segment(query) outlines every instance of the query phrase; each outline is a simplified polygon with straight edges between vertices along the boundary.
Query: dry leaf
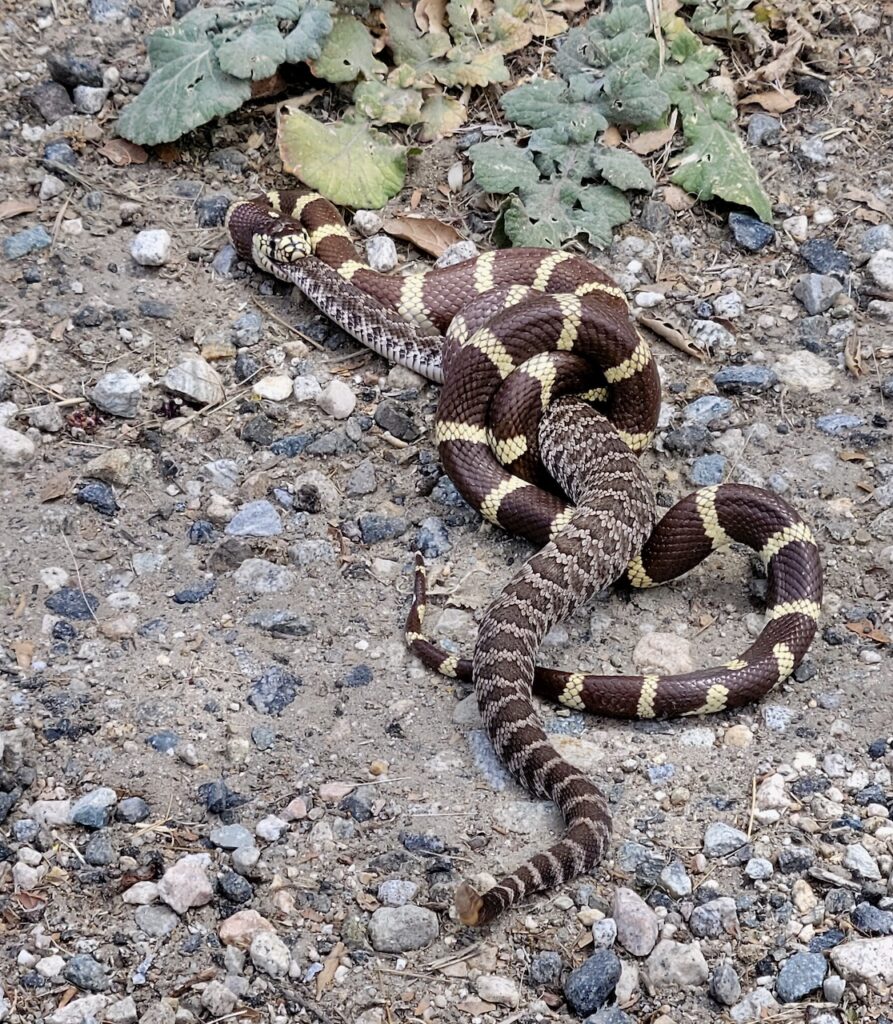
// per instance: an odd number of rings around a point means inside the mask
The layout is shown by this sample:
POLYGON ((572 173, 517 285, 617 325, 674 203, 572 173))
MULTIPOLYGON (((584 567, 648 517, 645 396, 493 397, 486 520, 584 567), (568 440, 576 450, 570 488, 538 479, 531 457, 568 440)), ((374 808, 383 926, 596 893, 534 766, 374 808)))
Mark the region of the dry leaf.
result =
POLYGON ((12 645, 18 667, 24 669, 29 669, 31 666, 35 649, 35 645, 33 641, 25 640, 13 642, 12 645))
POLYGON ((741 106, 749 105, 758 106, 769 113, 782 113, 794 107, 799 101, 799 95, 788 89, 772 89, 751 94, 739 100, 741 106))
POLYGON ((117 167, 123 167, 133 164, 145 164, 148 159, 148 154, 143 147, 121 138, 113 138, 106 143, 97 151, 117 167))
POLYGON ((852 187, 842 194, 842 198, 865 204, 872 210, 883 215, 887 213, 887 205, 873 193, 863 189, 852 187))
POLYGON ((346 946, 339 940, 326 959, 323 969, 317 977, 316 991, 318 996, 322 995, 326 990, 331 985, 341 957, 346 951, 346 946))
POLYGON ((0 221, 36 211, 39 205, 37 201, 29 199, 25 200, 9 199, 0 203, 0 221))
POLYGON ((675 127, 671 125, 663 129, 642 132, 634 139, 626 143, 627 147, 639 156, 647 155, 665 146, 673 138, 675 127))
POLYGON ((614 148, 622 144, 622 137, 617 127, 613 125, 609 125, 599 141, 607 147, 614 148))
POLYGON ((378 909, 380 905, 379 901, 370 894, 360 889, 355 896, 355 900, 358 906, 363 910, 371 913, 378 909))
POLYGON ((397 216, 385 219, 384 230, 393 236, 409 241, 419 249, 436 257, 451 245, 462 240, 462 236, 452 226, 433 218, 405 216, 397 216))
POLYGON ((418 28, 423 32, 446 32, 446 0, 418 0, 415 9, 415 18, 418 28))
POLYGON ((855 334, 846 339, 844 356, 846 369, 855 377, 859 377, 863 375, 865 371, 862 359, 861 342, 855 334))
POLYGON ((688 193, 683 189, 675 185, 665 185, 662 191, 662 198, 669 208, 675 212, 681 212, 692 208, 696 201, 695 197, 688 193))
POLYGON ((865 453, 855 450, 844 450, 838 453, 838 457, 841 461, 850 462, 862 462, 866 461, 868 457, 865 453))
POLYGON ((689 355, 702 361, 707 360, 707 353, 696 344, 694 340, 682 330, 665 321, 652 316, 638 314, 636 318, 637 322, 649 329, 673 347, 689 355))
POLYGON ((881 630, 875 627, 871 621, 866 619, 855 622, 846 623, 846 629, 861 637, 871 640, 881 645, 886 645, 890 643, 890 637, 881 630))

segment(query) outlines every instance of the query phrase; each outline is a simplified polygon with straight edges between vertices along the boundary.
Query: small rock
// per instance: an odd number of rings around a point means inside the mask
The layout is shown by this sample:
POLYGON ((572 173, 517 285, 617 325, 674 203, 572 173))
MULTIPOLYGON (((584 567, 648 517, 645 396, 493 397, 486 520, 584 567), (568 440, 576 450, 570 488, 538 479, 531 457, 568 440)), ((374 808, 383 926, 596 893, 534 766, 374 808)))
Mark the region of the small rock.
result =
POLYGON ((722 1006, 731 1006, 739 1000, 741 995, 741 985, 737 974, 731 963, 723 962, 715 969, 710 978, 708 991, 711 997, 722 1006))
POLYGON ((240 847, 254 845, 254 836, 250 830, 239 824, 230 824, 217 827, 211 830, 209 837, 211 843, 219 848, 227 850, 234 850, 240 847))
POLYGON ((827 239, 814 239, 804 243, 800 247, 800 255, 809 266, 811 270, 817 274, 833 274, 837 276, 845 275, 849 272, 851 264, 848 256, 827 239))
POLYGON ((770 878, 774 873, 774 869, 772 863, 767 859, 758 857, 749 859, 744 869, 746 875, 753 880, 764 880, 770 878))
POLYGON ((117 370, 103 375, 88 393, 90 400, 102 411, 123 418, 134 418, 138 413, 141 394, 141 385, 139 379, 133 374, 125 370, 117 370))
POLYGON ((779 382, 774 371, 770 367, 752 365, 726 366, 714 375, 713 381, 720 390, 732 394, 757 394, 767 390, 779 382))
POLYGON ((681 861, 674 859, 671 863, 661 870, 659 878, 662 887, 673 898, 680 899, 690 895, 692 891, 692 882, 681 861))
POLYGON ((164 229, 147 229, 139 232, 131 243, 131 255, 135 262, 141 266, 154 267, 162 266, 168 261, 172 242, 170 234, 164 229))
POLYGON ((108 90, 103 86, 95 87, 84 85, 77 85, 73 92, 74 105, 77 112, 87 115, 95 115, 100 113, 108 95, 108 90))
POLYGON ((89 839, 84 851, 84 857, 88 864, 95 866, 106 866, 110 864, 116 859, 115 852, 110 839, 102 832, 97 832, 89 839))
POLYGON ((11 328, 4 331, 0 346, 0 367, 20 374, 25 373, 37 362, 39 352, 36 339, 31 332, 22 328, 11 328))
POLYGON ((841 976, 849 982, 866 985, 882 994, 887 986, 893 985, 893 936, 881 938, 859 939, 846 942, 837 946, 831 950, 830 957, 835 968, 841 976))
POLYGON ((287 973, 291 960, 290 954, 287 946, 274 932, 259 931, 250 943, 249 954, 255 967, 274 978, 282 977, 287 973))
POLYGON ((808 350, 797 350, 785 353, 773 364, 773 368, 781 382, 792 388, 801 388, 809 392, 816 393, 831 389, 837 385, 837 377, 831 366, 824 360, 808 350))
POLYGON ((326 413, 336 419, 347 419, 353 412, 356 406, 356 396, 347 384, 334 377, 322 391, 317 400, 319 407, 326 413))
POLYGON ((650 990, 657 991, 669 988, 673 989, 693 987, 707 982, 709 971, 698 942, 686 944, 667 939, 661 939, 645 963, 645 978, 650 990))
POLYGON ((587 959, 581 966, 571 971, 564 985, 564 995, 572 1011, 583 1018, 599 1010, 615 990, 621 971, 620 960, 611 950, 600 950, 587 959))
POLYGON ((98 829, 105 828, 111 819, 112 810, 117 800, 117 793, 109 787, 100 787, 78 799, 71 808, 71 820, 75 823, 91 829, 98 829))
POLYGON ((354 213, 350 224, 364 237, 368 238, 382 230, 383 226, 383 221, 380 215, 376 211, 365 209, 358 209, 354 213))
POLYGON ((767 114, 756 111, 749 120, 747 130, 747 142, 753 146, 772 146, 777 145, 780 139, 781 126, 778 119, 767 114))
POLYGON ((661 675, 672 675, 691 672, 694 668, 690 642, 674 633, 664 633, 655 631, 645 634, 638 642, 633 652, 633 661, 638 670, 644 673, 655 673, 661 675))
POLYGON ((880 880, 882 876, 876 860, 871 856, 862 844, 855 843, 847 846, 843 862, 844 866, 851 870, 860 878, 867 880, 880 880))
POLYGON ((272 665, 258 677, 252 681, 249 702, 259 712, 270 715, 279 715, 287 706, 293 702, 297 694, 297 688, 302 685, 302 680, 278 665, 272 665))
POLYGON ((735 901, 729 897, 719 897, 694 907, 689 920, 689 928, 693 936, 697 938, 717 938, 725 934, 737 937, 739 932, 739 926, 735 901))
POLYGON ((286 374, 263 376, 252 385, 254 393, 261 398, 276 402, 283 402, 293 394, 293 380, 286 374))
POLYGON ((241 537, 268 537, 277 536, 283 532, 283 526, 278 513, 272 503, 264 499, 261 499, 243 504, 226 526, 225 533, 230 536, 241 537))
POLYGON ((877 250, 869 260, 866 268, 868 273, 878 287, 886 291, 893 291, 893 248, 885 248, 877 250))
POLYGON ((617 939, 622 946, 635 956, 646 956, 654 947, 658 937, 659 925, 657 917, 648 905, 632 890, 625 887, 617 887, 614 892, 612 911, 612 916, 617 926, 617 939))
POLYGON ((163 380, 164 387, 169 391, 182 397, 199 406, 206 406, 221 403, 225 397, 225 390, 219 374, 206 360, 198 357, 190 357, 168 370, 163 380))
POLYGON ((829 161, 824 141, 820 136, 812 136, 801 141, 798 147, 799 154, 804 158, 806 162, 816 167, 824 167, 828 165, 829 161))
POLYGON ((795 954, 784 962, 776 979, 775 987, 776 993, 782 1002, 789 1003, 798 1001, 810 993, 820 988, 827 972, 825 957, 820 953, 803 952, 795 954))
POLYGON ((705 833, 704 844, 704 852, 706 856, 713 858, 725 856, 744 849, 750 844, 747 835, 738 829, 721 822, 715 822, 708 826, 705 833))
POLYGON ((717 485, 723 482, 728 468, 728 460, 726 456, 718 453, 714 453, 699 456, 690 467, 689 478, 692 484, 699 487, 717 485))
POLYGON ((101 992, 108 988, 109 982, 106 972, 105 967, 88 954, 77 954, 68 961, 62 973, 64 978, 70 983, 83 990, 93 992, 101 992))
POLYGON ((794 296, 800 300, 809 315, 815 315, 825 312, 833 306, 835 299, 843 292, 843 286, 837 277, 822 274, 810 273, 802 276, 793 289, 794 296))
POLYGON ((503 976, 491 974, 486 974, 478 977, 475 984, 477 992, 481 999, 494 1004, 516 1008, 520 1001, 520 994, 516 983, 511 979, 503 976))
POLYGON ((275 932, 274 926, 254 909, 245 909, 237 912, 224 920, 218 930, 218 935, 223 945, 228 946, 234 946, 240 949, 248 949, 256 935, 261 932, 275 932))
POLYGON ((152 938, 163 938, 171 934, 177 928, 180 919, 174 911, 165 906, 157 905, 140 905, 135 912, 134 919, 137 927, 146 935, 152 938))
POLYGON ((372 269, 379 272, 387 272, 394 269, 397 265, 397 253, 395 244, 391 236, 379 234, 367 239, 365 246, 367 261, 372 269))
POLYGON ((387 907, 376 910, 369 921, 368 930, 370 941, 376 951, 397 953, 423 948, 435 940, 439 933, 439 923, 436 914, 426 908, 410 905, 399 907, 387 907))
POLYGON ((773 241, 775 237, 774 229, 757 218, 749 215, 738 213, 730 213, 728 220, 733 237, 740 246, 748 251, 757 252, 773 241))
POLYGON ((201 906, 209 902, 213 896, 213 888, 207 874, 207 869, 210 865, 210 856, 205 853, 185 855, 167 869, 159 883, 159 895, 177 914, 182 914, 192 907, 201 906))
POLYGON ((392 879, 380 883, 377 893, 379 901, 385 906, 398 907, 406 905, 414 899, 418 890, 418 885, 414 882, 408 880, 392 879))
POLYGON ((531 982, 535 985, 553 987, 557 985, 560 979, 563 967, 563 962, 559 953, 549 950, 537 952, 531 959, 529 973, 531 982))
POLYGON ((852 924, 863 934, 870 936, 893 935, 893 911, 880 909, 867 902, 862 902, 855 907, 851 913, 852 924))
POLYGON ((37 451, 35 443, 29 437, 0 424, 0 464, 13 465, 22 465, 33 459, 37 451))
POLYGON ((730 1015, 735 1024, 751 1024, 755 1021, 763 1020, 774 1015, 773 1011, 779 1010, 779 1004, 768 989, 758 988, 746 996, 742 1000, 730 1008, 730 1015))
POLYGON ((0 244, 0 250, 6 260, 15 260, 47 248, 52 244, 52 240, 42 224, 10 235, 4 238, 0 244))

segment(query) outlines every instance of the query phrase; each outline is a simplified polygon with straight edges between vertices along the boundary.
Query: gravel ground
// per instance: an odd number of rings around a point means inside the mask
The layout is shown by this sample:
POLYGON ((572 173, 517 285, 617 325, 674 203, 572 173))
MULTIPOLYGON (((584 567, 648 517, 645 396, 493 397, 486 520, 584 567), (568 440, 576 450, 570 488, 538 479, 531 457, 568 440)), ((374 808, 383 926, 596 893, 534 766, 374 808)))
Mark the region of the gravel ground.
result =
MULTIPOLYGON (((467 689, 426 673, 406 653, 401 636, 417 545, 433 564, 433 634, 453 650, 470 650, 479 613, 529 547, 480 522, 441 474, 429 439, 436 389, 364 352, 282 288, 236 261, 220 224, 228 201, 278 184, 272 124, 263 111, 245 111, 142 163, 116 168, 103 153, 118 109, 146 76, 142 34, 160 19, 153 6, 93 0, 87 5, 26 3, 2 20, 0 323, 0 1022, 187 1024, 196 1021, 572 1021, 667 1024, 718 1019, 835 1022, 888 1021, 893 994, 893 869, 890 596, 893 571, 893 465, 888 418, 893 389, 893 203, 890 30, 867 5, 839 9, 837 63, 823 87, 781 120, 754 113, 744 130, 776 203, 776 232, 705 207, 675 211, 659 197, 646 202, 601 260, 648 315, 667 319, 711 351, 703 362, 653 340, 666 390, 659 440, 644 460, 664 506, 698 485, 733 479, 781 492, 812 522, 821 543, 827 590, 819 636, 796 676, 758 706, 710 719, 622 724, 543 708, 556 744, 606 786, 615 809, 615 845, 597 874, 520 908, 482 934, 459 927, 450 900, 459 879, 514 866, 561 826, 553 807, 532 802, 495 763, 467 689)), ((542 660, 567 667, 675 671, 732 658, 760 628, 762 584, 742 554, 727 554, 671 588, 602 600, 549 635, 542 660)), ((457 149, 444 142, 410 170, 427 208, 486 246, 470 191, 453 211, 438 192, 457 149)))

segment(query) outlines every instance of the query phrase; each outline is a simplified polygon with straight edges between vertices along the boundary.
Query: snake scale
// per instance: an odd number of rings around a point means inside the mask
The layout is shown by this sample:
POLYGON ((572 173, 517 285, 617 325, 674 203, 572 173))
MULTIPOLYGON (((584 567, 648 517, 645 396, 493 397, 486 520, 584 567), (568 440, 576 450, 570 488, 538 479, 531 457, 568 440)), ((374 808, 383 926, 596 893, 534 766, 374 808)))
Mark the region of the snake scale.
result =
POLYGON ((471 660, 451 655, 429 640, 422 631, 426 602, 424 564, 417 558, 414 602, 406 626, 407 641, 421 660, 444 675, 473 680, 484 723, 500 759, 529 791, 557 802, 568 826, 563 838, 482 893, 464 882, 455 893, 460 920, 480 926, 525 896, 561 884, 590 869, 602 858, 610 838, 611 817, 604 794, 555 750, 540 724, 532 692, 578 710, 639 718, 717 712, 757 699, 795 671, 815 635, 823 592, 818 547, 809 527, 789 505, 773 493, 736 483, 704 488, 681 500, 654 526, 654 500, 637 458, 654 434, 660 402, 659 376, 648 346, 631 323, 623 291, 589 261, 565 252, 529 249, 490 252, 446 268, 400 277, 380 275, 358 259, 347 228, 334 206, 313 191, 272 192, 231 206, 226 224, 239 255, 303 291, 325 314, 369 348, 442 384, 434 431, 442 464, 463 496, 487 519, 529 539, 540 547, 485 611, 471 660), (676 676, 607 676, 536 667, 537 648, 547 631, 601 588, 623 576, 633 587, 653 586, 678 577, 733 540, 752 547, 765 562, 768 584, 766 626, 749 649, 723 666, 676 676))

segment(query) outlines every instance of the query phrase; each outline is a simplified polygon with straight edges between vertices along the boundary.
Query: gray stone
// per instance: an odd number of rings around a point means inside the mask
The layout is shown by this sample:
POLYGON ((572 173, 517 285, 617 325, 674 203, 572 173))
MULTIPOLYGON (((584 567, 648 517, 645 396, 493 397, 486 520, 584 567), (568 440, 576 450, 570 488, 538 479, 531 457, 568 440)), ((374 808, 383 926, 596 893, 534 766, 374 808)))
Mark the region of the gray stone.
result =
POLYGON ((436 914, 430 910, 412 904, 399 907, 386 907, 378 909, 373 913, 368 926, 368 933, 371 944, 376 951, 397 953, 424 948, 437 939, 439 932, 439 923, 436 914))
POLYGON ((659 877, 661 887, 673 898, 680 899, 690 895, 692 891, 692 881, 680 860, 675 859, 662 870, 659 877))
POLYGON ((43 226, 39 225, 8 236, 0 242, 0 250, 6 260, 15 260, 49 247, 52 243, 52 239, 43 226))
POLYGON ((860 241, 860 248, 863 253, 873 253, 883 249, 893 249, 893 224, 880 224, 871 227, 864 232, 860 241))
POLYGON ((810 315, 817 315, 830 309, 834 304, 835 299, 843 292, 843 285, 836 276, 811 273, 803 275, 793 288, 793 294, 799 300, 810 315))
POLYGON ((556 986, 560 979, 563 967, 563 963, 560 953, 553 951, 547 950, 536 953, 531 959, 529 970, 530 981, 535 985, 552 987, 556 986))
POLYGON ((712 421, 726 416, 733 410, 733 403, 728 399, 718 395, 704 395, 686 405, 683 411, 683 422, 707 426, 712 421))
POLYGON ((816 167, 824 167, 828 165, 829 161, 824 141, 820 136, 813 136, 802 140, 798 147, 799 154, 804 158, 806 162, 816 167))
POLYGON ((211 830, 209 838, 212 844, 222 849, 230 850, 254 845, 254 836, 251 831, 239 824, 230 824, 217 827, 211 830))
POLYGON ((893 985, 893 936, 877 938, 861 939, 846 942, 832 949, 830 955, 832 963, 838 972, 846 981, 858 984, 865 984, 882 994, 888 986, 893 985))
POLYGON ((654 947, 657 940, 659 927, 657 918, 653 910, 631 889, 624 887, 617 887, 614 892, 612 914, 616 924, 618 942, 634 956, 646 956, 654 947))
POLYGON ((165 906, 155 904, 138 906, 135 912, 134 919, 138 928, 147 935, 154 938, 162 938, 172 933, 179 924, 179 918, 174 911, 165 906))
POLYGON ((225 531, 229 536, 256 537, 266 537, 277 536, 283 532, 283 526, 276 508, 264 498, 244 504, 227 525, 225 531))
POLYGON ((759 1021, 772 1016, 774 1011, 779 1010, 779 1004, 770 991, 763 988, 757 988, 746 996, 742 1000, 730 1008, 730 1015, 735 1024, 750 1024, 754 1021, 759 1021))
POLYGON ((78 799, 71 808, 71 821, 88 828, 99 829, 107 826, 111 818, 112 810, 117 800, 117 793, 109 787, 99 787, 78 799))
POLYGON ((141 395, 141 384, 135 375, 125 370, 118 370, 104 374, 89 392, 90 399, 100 410, 122 418, 133 418, 138 414, 141 395))
POLYGON ((593 1014, 601 1008, 614 991, 621 974, 621 965, 617 956, 609 950, 600 950, 587 959, 582 965, 571 972, 564 984, 564 995, 572 1011, 581 1017, 593 1014))
POLYGON ((410 880, 392 879, 380 883, 378 890, 378 899, 385 906, 397 907, 406 905, 414 899, 418 890, 418 884, 410 880))
POLYGON ((694 987, 707 981, 709 971, 698 942, 687 944, 664 938, 656 946, 645 964, 645 977, 649 988, 653 991, 694 987))
POLYGON ((705 833, 704 844, 704 852, 708 857, 715 858, 725 856, 747 848, 749 844, 748 836, 740 830, 721 822, 715 822, 708 826, 705 833))
POLYGON ((188 357, 167 371, 163 380, 164 387, 169 391, 186 399, 194 404, 202 407, 221 403, 225 397, 225 390, 219 373, 205 360, 199 357, 188 357))
POLYGON ((759 857, 755 857, 749 859, 744 869, 746 875, 753 880, 764 880, 769 878, 774 874, 774 869, 771 862, 767 859, 759 857))
POLYGON ((105 967, 88 954, 77 954, 68 961, 62 973, 64 978, 73 985, 83 990, 93 992, 101 992, 108 988, 109 982, 105 967))
POLYGON ((876 860, 868 852, 862 844, 855 843, 847 846, 843 862, 844 866, 852 871, 860 878, 867 880, 880 880, 882 876, 876 860))
POLYGON ((107 866, 115 861, 116 855, 110 839, 104 832, 98 831, 91 836, 86 845, 84 852, 84 858, 91 866, 107 866))
POLYGON ((756 394, 766 391, 778 382, 778 378, 775 372, 769 367, 756 365, 726 366, 714 375, 713 381, 720 390, 732 394, 756 394))
POLYGON ((884 248, 876 251, 869 260, 866 268, 869 275, 873 280, 876 286, 887 291, 893 291, 893 248, 884 248))
POLYGON ((723 962, 715 969, 710 978, 708 992, 715 1001, 724 1006, 732 1006, 740 999, 741 987, 737 973, 731 963, 723 962))
POLYGON ((727 897, 719 897, 694 907, 689 920, 689 928, 693 936, 700 938, 717 938, 725 934, 736 937, 739 931, 736 905, 734 899, 727 897))
POLYGON ((729 461, 724 455, 717 453, 701 455, 695 460, 690 469, 689 476, 691 483, 696 486, 710 486, 720 484, 724 480, 729 461))
POLYGON ((252 940, 249 951, 250 958, 255 967, 272 977, 277 978, 283 977, 287 973, 291 960, 288 948, 281 938, 273 932, 267 931, 259 931, 252 940))
POLYGON ((765 113, 757 112, 750 117, 747 129, 747 142, 753 146, 772 146, 777 145, 780 139, 781 126, 778 119, 765 113))
POLYGON ((103 86, 96 87, 84 85, 77 85, 73 92, 74 106, 78 112, 87 115, 95 115, 101 111, 108 95, 108 90, 103 86))
POLYGON ((775 989, 778 996, 785 1003, 796 1002, 815 990, 820 988, 827 972, 827 966, 824 955, 820 953, 803 952, 795 954, 784 962, 776 979, 775 989))
POLYGON ((764 223, 756 217, 740 213, 730 213, 728 220, 730 229, 735 240, 741 247, 749 251, 755 252, 760 250, 775 239, 775 231, 771 226, 764 223))

